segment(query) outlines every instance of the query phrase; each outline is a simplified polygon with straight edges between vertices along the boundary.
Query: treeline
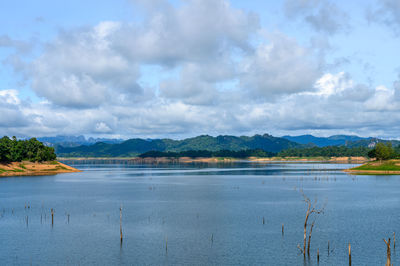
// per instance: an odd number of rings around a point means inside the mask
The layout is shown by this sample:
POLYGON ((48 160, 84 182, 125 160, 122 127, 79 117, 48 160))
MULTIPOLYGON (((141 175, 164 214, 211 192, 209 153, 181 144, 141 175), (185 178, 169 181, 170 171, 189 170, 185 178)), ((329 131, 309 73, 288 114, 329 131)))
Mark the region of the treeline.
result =
POLYGON ((284 150, 278 153, 278 157, 349 157, 351 156, 356 157, 360 156, 367 157, 371 149, 366 147, 354 147, 350 148, 345 146, 327 146, 325 147, 317 147, 299 148, 295 148, 284 150))
POLYGON ((269 152, 259 149, 254 149, 252 150, 242 150, 238 151, 224 150, 217 151, 197 150, 191 150, 179 152, 172 152, 152 151, 146 152, 139 155, 139 157, 143 158, 150 157, 154 158, 161 157, 166 157, 173 158, 184 157, 197 158, 201 157, 205 158, 214 157, 224 157, 237 158, 260 157, 272 157, 277 155, 273 152, 269 152))
POLYGON ((382 160, 396 158, 400 158, 400 147, 392 148, 391 144, 378 143, 376 147, 373 149, 366 147, 327 146, 325 147, 307 147, 287 149, 277 153, 265 151, 260 149, 235 151, 227 150, 214 151, 200 150, 191 150, 179 152, 173 152, 169 151, 165 152, 161 151, 151 151, 140 154, 139 157, 143 158, 147 157, 151 157, 155 158, 160 157, 168 157, 172 158, 185 157, 195 158, 202 157, 226 157, 237 158, 260 157, 307 157, 366 157, 375 158, 382 160))
POLYGON ((378 160, 400 159, 400 145, 394 148, 393 148, 391 143, 389 142, 387 143, 378 143, 373 149, 369 151, 368 156, 372 158, 376 158, 378 160))
POLYGON ((0 139, 0 162, 4 163, 13 162, 30 161, 34 162, 51 161, 56 159, 56 155, 53 148, 45 146, 42 142, 38 141, 35 137, 28 140, 17 140, 15 136, 11 139, 6 136, 0 139))

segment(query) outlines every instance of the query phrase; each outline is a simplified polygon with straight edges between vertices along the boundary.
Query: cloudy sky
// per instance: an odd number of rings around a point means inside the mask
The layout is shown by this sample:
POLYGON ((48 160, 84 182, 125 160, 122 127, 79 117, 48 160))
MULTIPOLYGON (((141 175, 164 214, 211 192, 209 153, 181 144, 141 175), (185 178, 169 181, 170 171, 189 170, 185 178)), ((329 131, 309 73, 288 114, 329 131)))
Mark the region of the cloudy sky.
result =
POLYGON ((254 0, 250 1, 232 0, 109 0, 65 1, 41 0, 13 0, 0 3, 0 135, 33 136, 78 135, 127 138, 134 137, 163 137, 180 138, 204 134, 251 135, 257 133, 269 133, 277 136, 307 134, 326 136, 334 134, 354 134, 398 139, 400 130, 400 1, 396 0, 290 0, 274 1, 254 0))

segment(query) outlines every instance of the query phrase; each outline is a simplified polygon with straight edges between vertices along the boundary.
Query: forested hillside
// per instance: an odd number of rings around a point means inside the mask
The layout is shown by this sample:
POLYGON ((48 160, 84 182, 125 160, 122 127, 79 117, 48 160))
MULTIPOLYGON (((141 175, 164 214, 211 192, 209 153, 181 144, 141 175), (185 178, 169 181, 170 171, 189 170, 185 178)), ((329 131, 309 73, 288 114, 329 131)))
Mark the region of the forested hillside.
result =
POLYGON ((251 137, 243 136, 239 137, 233 136, 219 136, 215 137, 204 135, 192 138, 188 138, 183 140, 161 139, 150 140, 138 139, 131 139, 119 144, 97 143, 89 146, 69 147, 64 147, 60 146, 56 147, 57 155, 63 157, 122 157, 137 156, 148 151, 179 152, 192 150, 205 151, 212 151, 212 152, 224 150, 234 151, 249 150, 254 150, 259 149, 268 152, 278 152, 282 150, 301 146, 301 145, 282 138, 274 137, 265 133, 264 135, 256 135, 251 137))

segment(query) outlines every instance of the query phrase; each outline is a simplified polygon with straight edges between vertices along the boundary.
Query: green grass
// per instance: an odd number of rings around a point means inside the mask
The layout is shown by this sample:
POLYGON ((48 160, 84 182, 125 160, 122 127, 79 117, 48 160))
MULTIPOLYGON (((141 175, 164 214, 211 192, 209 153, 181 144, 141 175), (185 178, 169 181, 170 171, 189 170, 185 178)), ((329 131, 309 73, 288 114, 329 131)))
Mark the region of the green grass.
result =
MULTIPOLYGON (((400 166, 395 164, 397 163, 393 161, 381 161, 383 162, 378 165, 372 165, 372 163, 368 163, 360 166, 358 167, 352 168, 352 170, 356 170, 377 171, 400 171, 400 166)), ((374 163, 376 163, 375 161, 374 163)))
POLYGON ((27 169, 26 168, 24 164, 19 164, 19 167, 23 169, 27 169))

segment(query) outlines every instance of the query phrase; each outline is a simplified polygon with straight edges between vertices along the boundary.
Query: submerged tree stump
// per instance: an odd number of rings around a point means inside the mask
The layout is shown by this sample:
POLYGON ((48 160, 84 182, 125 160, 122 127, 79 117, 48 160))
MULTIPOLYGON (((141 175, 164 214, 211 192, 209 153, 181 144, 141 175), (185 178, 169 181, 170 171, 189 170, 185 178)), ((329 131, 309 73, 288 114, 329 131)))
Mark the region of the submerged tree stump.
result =
POLYGON ((54 212, 53 208, 51 208, 51 212, 52 222, 52 228, 54 224, 54 212))
POLYGON ((123 240, 122 225, 122 206, 121 204, 120 211, 120 244, 122 245, 123 240))
MULTIPOLYGON (((307 204, 307 209, 304 224, 303 246, 303 248, 301 248, 299 244, 298 247, 301 251, 302 252, 304 257, 306 256, 306 247, 308 256, 310 255, 310 247, 312 232, 315 223, 316 217, 314 219, 312 224, 311 224, 309 233, 308 238, 308 246, 307 243, 307 234, 308 218, 309 220, 311 214, 317 215, 318 214, 324 213, 325 205, 320 209, 316 209, 317 202, 316 199, 314 203, 310 202, 312 201, 303 193, 304 200, 307 204)), ((283 233, 283 224, 282 226, 282 235, 283 233)))
POLYGON ((348 246, 349 260, 349 265, 351 266, 351 247, 350 242, 348 246))
POLYGON ((391 243, 390 245, 391 239, 389 238, 387 242, 384 238, 383 240, 387 246, 387 260, 385 266, 391 266, 391 243))

